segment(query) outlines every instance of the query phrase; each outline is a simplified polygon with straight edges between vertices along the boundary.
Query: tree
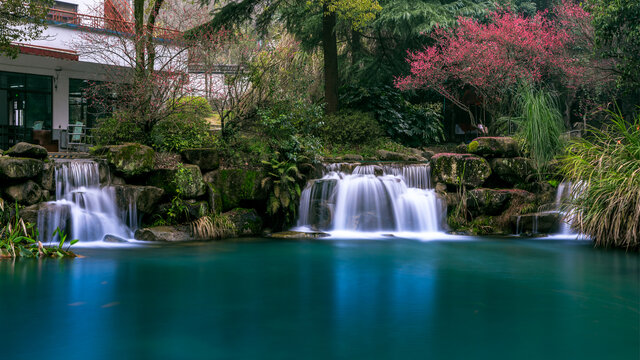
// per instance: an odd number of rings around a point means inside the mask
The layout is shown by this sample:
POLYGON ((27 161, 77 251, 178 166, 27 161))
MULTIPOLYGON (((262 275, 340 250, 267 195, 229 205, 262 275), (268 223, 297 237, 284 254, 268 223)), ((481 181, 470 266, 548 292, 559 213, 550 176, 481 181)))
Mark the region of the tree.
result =
MULTIPOLYGON (((264 0, 242 0, 237 2, 231 2, 214 12, 214 17, 206 26, 210 28, 218 29, 239 24, 254 19, 260 31, 266 33, 269 25, 276 18, 280 16, 292 33, 297 34, 296 30, 314 14, 321 14, 322 18, 321 35, 321 41, 324 57, 324 71, 326 112, 330 114, 338 111, 338 88, 339 82, 336 28, 338 19, 343 19, 349 23, 353 29, 358 29, 372 20, 381 8, 376 0, 296 0, 291 3, 283 0, 270 1, 264 0)), ((204 0, 207 4, 208 0, 204 0)))
POLYGON ((31 40, 40 37, 46 26, 45 19, 54 0, 34 0, 26 2, 22 0, 4 0, 0 2, 0 44, 0 54, 16 58, 19 49, 11 44, 18 43, 31 40))
POLYGON ((544 85, 553 87, 556 82, 561 86, 575 86, 581 72, 579 62, 567 51, 568 45, 571 41, 569 34, 547 18, 545 12, 541 12, 532 17, 527 17, 507 11, 497 11, 490 14, 490 22, 484 23, 468 18, 459 18, 457 27, 452 29, 438 28, 431 35, 437 44, 408 54, 408 58, 411 68, 411 75, 396 79, 396 86, 402 89, 428 88, 436 91, 462 109, 468 112, 473 122, 474 118, 470 106, 463 101, 464 89, 472 90, 481 100, 484 108, 496 117, 513 90, 521 83, 544 85))
MULTIPOLYGON (((134 9, 134 23, 128 23, 119 30, 106 33, 86 31, 82 33, 75 47, 81 55, 101 64, 108 64, 104 68, 105 82, 91 86, 89 96, 100 102, 106 94, 118 94, 117 109, 122 120, 136 125, 144 133, 148 134, 156 123, 190 105, 186 99, 193 95, 199 95, 205 92, 202 82, 193 79, 190 75, 191 68, 195 65, 201 68, 206 64, 205 57, 219 48, 227 34, 223 31, 214 33, 202 32, 195 38, 184 38, 181 31, 158 26, 159 21, 170 24, 186 21, 197 24, 208 20, 208 16, 196 8, 173 2, 159 0, 150 4, 141 14, 140 7, 134 9)), ((143 6, 142 2, 135 1, 134 6, 143 6)), ((112 101, 104 104, 104 107, 112 107, 112 101)))

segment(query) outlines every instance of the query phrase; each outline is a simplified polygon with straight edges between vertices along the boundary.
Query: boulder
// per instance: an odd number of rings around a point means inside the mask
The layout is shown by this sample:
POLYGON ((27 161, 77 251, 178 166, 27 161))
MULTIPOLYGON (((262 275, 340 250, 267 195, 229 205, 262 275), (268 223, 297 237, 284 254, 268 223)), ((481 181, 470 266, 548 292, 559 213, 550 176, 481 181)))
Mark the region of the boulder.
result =
POLYGON ((491 174, 491 169, 488 162, 483 158, 468 154, 442 153, 432 156, 431 161, 432 175, 435 181, 457 186, 464 185, 470 187, 477 187, 482 185, 491 174))
POLYGON ((207 201, 208 199, 210 209, 212 210, 214 214, 220 214, 222 211, 222 199, 221 195, 211 183, 206 183, 207 193, 207 201))
POLYGON ((332 222, 334 204, 329 202, 330 195, 334 190, 337 184, 337 179, 315 179, 307 186, 310 186, 309 199, 308 210, 306 222, 313 229, 319 229, 324 230, 328 229, 332 222))
POLYGON ((155 213, 157 209, 156 206, 164 194, 164 190, 160 188, 152 186, 120 185, 114 185, 113 187, 119 209, 128 209, 130 203, 135 201, 136 207, 139 212, 150 214, 155 213))
POLYGON ((34 159, 9 157, 0 157, 0 178, 17 180, 24 179, 35 178, 42 172, 44 164, 43 161, 34 159))
POLYGON ((510 137, 479 137, 468 143, 467 150, 469 153, 481 155, 487 157, 514 157, 518 155, 519 151, 519 147, 517 141, 510 137))
POLYGON ((206 193, 206 188, 203 176, 198 166, 189 164, 175 169, 162 169, 154 170, 146 184, 162 188, 168 195, 172 196, 180 194, 184 199, 190 199, 199 197, 206 193))
POLYGON ((508 190, 502 190, 479 188, 481 189, 474 189, 466 192, 466 199, 467 209, 471 212, 473 216, 488 215, 498 215, 504 212, 509 205, 509 201, 511 197, 512 192, 508 190))
POLYGON ((201 148, 199 149, 186 149, 182 151, 181 155, 183 160, 188 163, 199 166, 202 171, 206 171, 215 170, 219 168, 220 164, 220 159, 218 150, 211 148, 201 148))
POLYGON ((508 184, 513 185, 526 182, 530 180, 532 175, 535 175, 535 170, 533 160, 521 157, 515 157, 513 158, 495 158, 490 160, 490 164, 493 174, 499 178, 499 179, 508 184))
POLYGON ((106 234, 102 241, 104 242, 111 243, 126 243, 129 242, 125 239, 114 235, 108 234, 106 234))
POLYGON ((236 236, 245 236, 260 235, 262 232, 263 220, 254 209, 246 209, 238 208, 223 214, 234 225, 236 236))
POLYGON ((204 178, 206 183, 211 183, 215 189, 219 192, 221 199, 222 211, 227 211, 241 206, 249 202, 265 201, 267 197, 261 186, 261 182, 264 176, 261 171, 244 169, 220 169, 215 171, 205 174, 204 178))
POLYGON ((270 237, 278 239, 310 239, 323 238, 331 235, 326 233, 320 232, 309 232, 289 231, 280 232, 276 233, 270 235, 270 237))
POLYGON ((342 159, 346 161, 362 161, 364 160, 363 156, 355 154, 344 154, 346 155, 342 156, 342 159))
POLYGON ((198 201, 192 200, 194 201, 187 201, 185 204, 190 217, 196 219, 204 216, 209 213, 209 205, 207 201, 198 201))
POLYGON ((187 226, 158 226, 154 227, 138 229, 134 234, 135 239, 144 241, 167 242, 180 242, 193 241, 194 239, 187 226))
POLYGON ((385 150, 378 150, 376 153, 379 159, 383 161, 424 161, 425 159, 421 157, 414 155, 408 155, 396 152, 389 151, 385 150))
POLYGON ((20 204, 25 205, 31 205, 37 203, 41 201, 43 197, 42 188, 35 182, 29 179, 28 181, 7 187, 4 192, 7 198, 12 201, 16 201, 20 204))
POLYGON ((119 145, 105 146, 103 151, 110 166, 118 173, 126 177, 133 177, 142 175, 148 173, 153 170, 154 164, 154 150, 147 146, 135 143, 128 143, 123 145, 119 145))
POLYGON ((47 190, 51 192, 55 192, 56 188, 55 173, 55 165, 51 162, 45 162, 43 165, 43 169, 41 173, 40 180, 39 182, 43 189, 47 190))
POLYGON ((562 215, 558 212, 553 212, 542 212, 523 215, 511 216, 511 225, 515 234, 551 234, 559 232, 562 224, 562 215))
POLYGON ((5 155, 13 157, 32 158, 41 160, 47 158, 48 154, 47 150, 43 147, 39 145, 31 144, 24 142, 20 142, 15 145, 6 151, 5 150, 5 155))

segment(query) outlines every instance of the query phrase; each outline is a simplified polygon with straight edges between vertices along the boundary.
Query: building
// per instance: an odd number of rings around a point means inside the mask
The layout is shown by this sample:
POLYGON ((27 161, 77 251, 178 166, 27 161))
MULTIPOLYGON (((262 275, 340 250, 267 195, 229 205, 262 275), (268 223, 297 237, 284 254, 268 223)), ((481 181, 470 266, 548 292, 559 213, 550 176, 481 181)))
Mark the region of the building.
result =
MULTIPOLYGON (((91 99, 86 97, 85 87, 94 82, 107 80, 107 71, 127 67, 125 63, 83 54, 77 51, 82 41, 83 34, 97 34, 104 37, 120 36, 133 31, 132 12, 130 0, 67 0, 55 2, 47 17, 48 26, 41 38, 25 43, 15 44, 21 52, 17 58, 0 57, 0 149, 5 149, 19 141, 38 142, 52 152, 72 148, 74 144, 86 143, 86 129, 92 127, 93 123, 100 114, 92 111, 91 99)), ((178 31, 159 28, 158 38, 168 38, 175 35, 178 31)))

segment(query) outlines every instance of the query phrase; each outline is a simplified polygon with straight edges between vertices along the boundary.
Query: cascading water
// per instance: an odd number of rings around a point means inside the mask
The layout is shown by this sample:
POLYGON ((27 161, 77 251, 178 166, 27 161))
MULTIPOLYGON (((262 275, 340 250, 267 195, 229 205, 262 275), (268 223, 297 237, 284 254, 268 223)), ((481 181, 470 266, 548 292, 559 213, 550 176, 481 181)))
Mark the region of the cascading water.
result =
POLYGON ((136 224, 137 215, 134 208, 120 210, 116 204, 114 189, 109 187, 101 187, 100 180, 99 166, 96 162, 88 160, 57 161, 55 165, 56 200, 48 203, 38 211, 38 227, 41 241, 47 242, 54 238, 53 234, 58 227, 67 234, 69 239, 77 239, 81 241, 102 241, 106 235, 112 235, 123 239, 132 238, 133 232, 125 223, 136 224))
POLYGON ((432 233, 441 231, 442 218, 444 205, 436 195, 430 184, 430 167, 424 164, 408 165, 358 165, 349 175, 347 166, 341 164, 331 164, 326 167, 324 178, 311 181, 304 190, 301 196, 298 229, 305 230, 337 232, 400 233, 432 233))

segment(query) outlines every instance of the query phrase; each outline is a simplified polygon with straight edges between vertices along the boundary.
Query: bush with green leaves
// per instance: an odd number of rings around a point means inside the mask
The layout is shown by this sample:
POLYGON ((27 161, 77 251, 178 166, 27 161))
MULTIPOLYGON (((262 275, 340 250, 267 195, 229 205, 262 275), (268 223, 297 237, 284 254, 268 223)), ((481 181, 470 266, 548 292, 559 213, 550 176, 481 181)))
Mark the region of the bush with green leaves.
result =
POLYGON ((217 141, 210 132, 210 125, 206 118, 212 116, 213 112, 207 100, 201 97, 186 97, 181 99, 174 104, 174 111, 171 115, 155 124, 150 134, 151 144, 157 151, 172 152, 179 152, 188 148, 198 148, 214 146, 217 141))
POLYGON ((344 110, 335 114, 325 116, 322 124, 317 130, 317 135, 322 138, 325 143, 330 144, 344 144, 359 145, 377 143, 384 137, 384 133, 381 127, 372 114, 355 110, 344 110))
POLYGON ((567 206, 573 226, 585 234, 591 237, 597 246, 608 247, 620 247, 628 249, 639 249, 640 242, 640 115, 630 122, 618 114, 612 114, 610 123, 602 129, 591 128, 584 138, 572 141, 567 148, 566 154, 562 159, 562 172, 565 178, 573 183, 573 196, 567 206))
POLYGON ((276 229, 281 229, 294 223, 297 217, 298 204, 301 193, 301 188, 300 184, 304 178, 295 164, 287 161, 281 161, 277 160, 279 154, 275 154, 274 158, 269 161, 263 161, 267 176, 261 180, 261 185, 264 190, 269 196, 267 207, 267 212, 272 218, 272 223, 276 229))
POLYGON ((267 109, 263 109, 258 111, 260 131, 266 139, 272 154, 277 152, 285 160, 297 163, 303 160, 315 160, 315 155, 319 152, 320 146, 319 139, 312 134, 317 131, 322 124, 321 120, 323 111, 320 105, 312 104, 302 101, 296 101, 292 102, 284 101, 275 104, 267 109))
POLYGON ((444 137, 442 121, 443 117, 441 104, 437 103, 413 104, 407 100, 401 92, 390 86, 368 88, 350 87, 343 89, 340 100, 343 107, 356 109, 373 113, 388 136, 404 145, 416 147, 441 142, 444 137))
POLYGON ((130 142, 147 143, 147 135, 140 124, 135 121, 134 117, 124 112, 115 112, 112 116, 100 119, 97 120, 97 125, 91 132, 96 145, 116 145, 130 142))

